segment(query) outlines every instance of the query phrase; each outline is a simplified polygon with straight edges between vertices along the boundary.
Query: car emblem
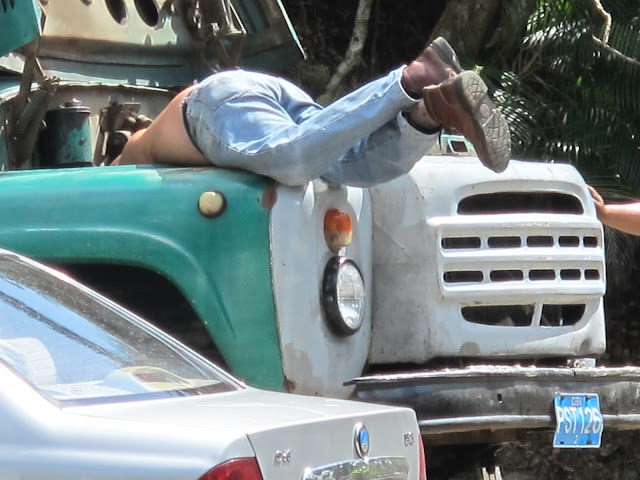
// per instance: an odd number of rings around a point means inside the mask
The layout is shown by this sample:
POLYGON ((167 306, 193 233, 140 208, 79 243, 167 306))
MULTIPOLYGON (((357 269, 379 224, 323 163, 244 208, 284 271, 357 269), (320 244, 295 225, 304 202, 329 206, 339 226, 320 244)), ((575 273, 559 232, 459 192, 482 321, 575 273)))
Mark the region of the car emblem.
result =
POLYGON ((275 452, 274 459, 274 464, 277 466, 282 466, 287 465, 291 463, 291 450, 289 449, 285 449, 283 450, 278 450, 275 452))
POLYGON ((364 458, 368 455, 370 448, 370 440, 369 433, 366 427, 363 424, 359 423, 355 425, 354 434, 354 440, 355 450, 357 454, 360 458, 364 458))
POLYGON ((413 446, 415 442, 415 438, 413 432, 409 432, 404 434, 404 443, 405 447, 409 447, 413 446))

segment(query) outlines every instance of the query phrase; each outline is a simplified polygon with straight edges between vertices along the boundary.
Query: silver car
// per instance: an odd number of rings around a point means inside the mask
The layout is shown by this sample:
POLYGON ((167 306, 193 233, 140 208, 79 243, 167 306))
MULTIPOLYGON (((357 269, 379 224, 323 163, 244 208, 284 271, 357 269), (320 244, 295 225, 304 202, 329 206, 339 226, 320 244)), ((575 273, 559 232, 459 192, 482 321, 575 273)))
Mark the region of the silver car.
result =
POLYGON ((340 400, 276 393, 250 388, 146 322, 62 274, 16 254, 0 250, 0 470, 1 480, 114 480, 287 480, 424 480, 426 474, 418 425, 413 410, 340 400))

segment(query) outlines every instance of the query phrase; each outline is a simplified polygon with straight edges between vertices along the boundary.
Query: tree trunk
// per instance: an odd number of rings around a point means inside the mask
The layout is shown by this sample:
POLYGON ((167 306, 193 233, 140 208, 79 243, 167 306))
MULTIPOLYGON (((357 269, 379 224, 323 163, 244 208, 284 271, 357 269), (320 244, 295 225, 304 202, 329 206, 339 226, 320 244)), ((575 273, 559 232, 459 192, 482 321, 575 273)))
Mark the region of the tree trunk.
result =
POLYGON ((319 97, 318 102, 321 104, 327 104, 334 100, 337 92, 341 83, 345 78, 358 63, 362 61, 362 53, 368 33, 368 27, 373 0, 359 0, 358 6, 350 43, 344 58, 336 70, 329 83, 324 93, 319 97))
POLYGON ((519 45, 526 28, 528 17, 535 8, 535 0, 450 0, 431 34, 431 39, 441 36, 446 38, 461 58, 468 59, 477 64, 482 64, 486 55, 499 55, 506 59, 512 58, 519 45))
POLYGON ((478 58, 481 50, 496 29, 497 25, 496 19, 502 5, 502 0, 450 0, 432 33, 432 39, 441 36, 447 38, 460 57, 478 58))

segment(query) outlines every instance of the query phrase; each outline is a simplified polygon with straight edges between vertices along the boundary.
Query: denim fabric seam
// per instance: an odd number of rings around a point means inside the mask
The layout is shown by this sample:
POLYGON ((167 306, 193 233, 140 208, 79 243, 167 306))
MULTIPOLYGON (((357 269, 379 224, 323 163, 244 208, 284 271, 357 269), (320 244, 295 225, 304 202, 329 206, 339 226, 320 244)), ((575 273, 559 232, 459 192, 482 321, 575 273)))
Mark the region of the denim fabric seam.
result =
MULTIPOLYGON (((198 104, 199 110, 202 113, 203 106, 210 109, 209 103, 197 97, 202 89, 202 85, 201 84, 182 100, 187 104, 185 113, 188 118, 189 114, 193 120, 194 117, 193 110, 190 105, 198 104)), ((211 108, 212 113, 216 111, 222 107, 223 103, 234 100, 244 95, 251 90, 249 88, 236 93, 232 96, 219 104, 214 108, 211 108)), ((231 150, 235 150, 233 149, 223 141, 212 131, 207 122, 202 121, 201 124, 209 135, 231 150)), ((206 156, 196 141, 197 136, 191 129, 191 122, 187 121, 185 125, 188 129, 189 136, 196 147, 206 158, 206 156)), ((255 85, 252 79, 249 78, 250 81, 255 85)))
POLYGON ((196 91, 195 89, 182 99, 180 107, 181 109, 183 126, 187 135, 187 136, 196 149, 204 156, 206 156, 196 142, 193 134, 191 131, 190 123, 188 117, 188 98, 196 91))

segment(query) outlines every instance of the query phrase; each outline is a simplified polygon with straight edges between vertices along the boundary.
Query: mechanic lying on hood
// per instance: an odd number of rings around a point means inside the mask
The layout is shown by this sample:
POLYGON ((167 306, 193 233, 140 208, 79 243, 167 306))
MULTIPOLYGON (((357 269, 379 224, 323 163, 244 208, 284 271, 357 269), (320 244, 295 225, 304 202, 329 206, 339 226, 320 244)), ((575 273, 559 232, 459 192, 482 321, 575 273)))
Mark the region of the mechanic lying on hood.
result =
POLYGON ((179 93, 147 128, 136 131, 113 164, 161 163, 190 166, 212 165, 228 168, 240 168, 271 177, 286 185, 302 185, 320 176, 333 183, 360 186, 369 186, 388 181, 409 171, 435 142, 442 128, 455 129, 473 144, 482 163, 498 173, 506 168, 510 158, 510 136, 507 123, 488 96, 486 85, 476 73, 462 70, 453 50, 444 38, 437 38, 413 62, 363 86, 325 107, 318 105, 310 96, 286 80, 257 72, 234 70, 216 73, 179 93))

